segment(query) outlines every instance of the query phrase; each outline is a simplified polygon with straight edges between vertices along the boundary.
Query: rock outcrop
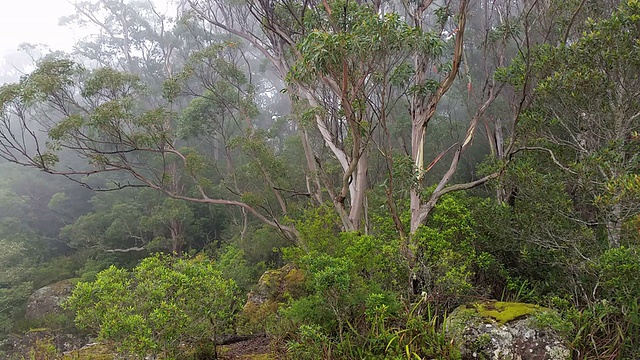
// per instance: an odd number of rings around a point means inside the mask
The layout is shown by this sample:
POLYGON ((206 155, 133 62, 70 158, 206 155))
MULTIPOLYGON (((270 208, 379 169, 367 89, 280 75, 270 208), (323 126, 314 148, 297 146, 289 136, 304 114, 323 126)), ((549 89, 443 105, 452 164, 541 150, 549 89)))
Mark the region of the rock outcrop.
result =
POLYGON ((459 307, 451 313, 446 324, 448 333, 460 347, 463 360, 479 359, 504 360, 565 360, 570 358, 570 351, 561 337, 550 325, 549 319, 558 319, 556 314, 552 310, 530 304, 492 301, 459 307))
POLYGON ((80 348, 89 342, 89 337, 78 334, 73 325, 73 313, 62 308, 62 303, 71 295, 76 283, 72 280, 63 280, 38 289, 28 299, 25 317, 32 328, 24 333, 12 335, 9 340, 9 348, 8 352, 16 358, 31 358, 32 354, 36 354, 35 358, 48 358, 43 353, 64 352, 80 348))
POLYGON ((58 282, 41 288, 35 291, 28 299, 25 317, 27 319, 34 319, 43 318, 50 315, 60 314, 64 312, 61 305, 71 294, 75 285, 71 280, 63 280, 58 282))
POLYGON ((238 333, 255 333, 264 332, 264 328, 269 319, 274 320, 280 304, 285 302, 290 298, 294 298, 300 296, 304 291, 304 275, 301 270, 290 264, 278 269, 266 271, 260 278, 258 283, 253 290, 248 294, 246 303, 240 316, 238 333))
POLYGON ((20 359, 29 359, 33 358, 38 359, 46 359, 53 358, 60 353, 83 347, 89 341, 88 337, 75 334, 61 333, 58 329, 42 328, 37 329, 32 329, 21 335, 11 335, 9 339, 9 344, 11 347, 9 352, 13 358, 20 359))

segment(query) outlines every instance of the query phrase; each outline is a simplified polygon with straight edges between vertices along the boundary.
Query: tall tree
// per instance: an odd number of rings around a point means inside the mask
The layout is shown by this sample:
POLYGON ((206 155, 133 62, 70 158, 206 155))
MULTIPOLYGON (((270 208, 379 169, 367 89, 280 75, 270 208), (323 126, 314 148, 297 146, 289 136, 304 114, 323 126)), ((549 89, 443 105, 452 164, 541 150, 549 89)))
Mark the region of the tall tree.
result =
MULTIPOLYGON (((143 82, 135 75, 104 68, 90 71, 64 58, 42 62, 38 69, 18 83, 1 87, 2 123, 0 133, 3 140, 1 149, 3 156, 10 161, 36 167, 51 173, 64 175, 88 186, 88 180, 76 175, 89 175, 101 172, 123 172, 131 176, 121 181, 114 179, 112 185, 116 188, 143 186, 155 189, 175 198, 203 203, 237 206, 246 210, 264 222, 295 238, 295 229, 281 224, 276 218, 270 219, 244 201, 210 197, 211 189, 204 173, 208 167, 206 158, 177 143, 178 130, 172 121, 174 114, 166 108, 150 108, 138 102, 145 89, 143 82), (59 165, 57 152, 63 149, 73 151, 94 166, 91 170, 80 170, 59 165), (51 140, 45 146, 33 130, 34 124, 47 131, 51 140), (185 186, 194 186, 194 193, 183 193, 185 186), (175 182, 177 176, 184 180, 175 182), (62 114, 57 119, 54 114, 62 114)), ((239 89, 246 85, 240 77, 232 87, 239 89)), ((242 113, 244 105, 240 104, 227 110, 242 113)), ((219 66, 232 66, 219 58, 219 66)))
POLYGON ((564 180, 572 193, 577 206, 594 206, 596 217, 576 219, 594 225, 603 224, 607 231, 608 242, 611 247, 619 247, 621 243, 621 230, 624 222, 636 216, 640 210, 640 191, 638 173, 640 169, 638 132, 640 128, 640 68, 638 42, 640 38, 640 27, 637 20, 640 16, 640 4, 636 1, 627 1, 608 19, 588 22, 587 31, 574 43, 555 47, 545 46, 536 52, 535 75, 537 79, 534 95, 534 100, 522 122, 520 130, 523 135, 523 149, 541 151, 547 154, 558 169, 565 173, 564 180))

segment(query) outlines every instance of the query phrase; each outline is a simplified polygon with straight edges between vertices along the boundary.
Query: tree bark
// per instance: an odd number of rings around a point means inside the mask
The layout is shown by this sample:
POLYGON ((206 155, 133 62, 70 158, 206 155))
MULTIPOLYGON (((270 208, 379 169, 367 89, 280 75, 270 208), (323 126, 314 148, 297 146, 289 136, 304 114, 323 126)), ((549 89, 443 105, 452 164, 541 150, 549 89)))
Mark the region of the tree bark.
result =
POLYGON ((352 200, 349 218, 353 225, 355 231, 361 228, 361 221, 363 216, 366 197, 366 191, 368 183, 367 178, 368 156, 366 153, 361 156, 357 163, 355 175, 352 181, 356 183, 355 186, 354 193, 352 193, 352 200))
POLYGON ((622 221, 622 209, 620 204, 614 204, 612 209, 606 221, 606 225, 609 244, 609 248, 619 248, 621 245, 622 221))
MULTIPOLYGON (((436 91, 428 100, 418 92, 413 96, 411 106, 412 128, 411 138, 412 152, 412 158, 415 168, 415 181, 411 191, 411 221, 410 227, 412 235, 424 221, 426 217, 421 209, 422 205, 421 193, 424 170, 424 148, 427 124, 435 114, 439 102, 452 85, 457 75, 462 58, 464 33, 466 22, 466 7, 469 0, 463 0, 460 5, 458 30, 455 36, 454 54, 452 64, 452 69, 442 81, 436 91)), ((428 61, 422 53, 417 53, 414 60, 416 69, 415 82, 416 86, 424 86, 427 78, 426 74, 428 61)), ((427 1, 418 7, 413 15, 415 23, 420 26, 423 13, 431 2, 427 1)))

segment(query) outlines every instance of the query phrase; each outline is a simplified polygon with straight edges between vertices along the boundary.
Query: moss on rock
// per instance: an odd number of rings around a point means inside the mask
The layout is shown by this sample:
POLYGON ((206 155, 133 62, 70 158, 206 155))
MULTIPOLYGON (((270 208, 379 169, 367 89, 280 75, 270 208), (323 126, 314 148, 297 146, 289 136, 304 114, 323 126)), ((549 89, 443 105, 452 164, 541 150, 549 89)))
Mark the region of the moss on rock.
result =
POLYGON ((246 334, 264 332, 268 323, 275 321, 275 316, 281 303, 285 303, 292 298, 299 297, 304 291, 304 285, 305 279, 303 271, 297 268, 294 265, 290 264, 281 268, 267 271, 262 275, 254 290, 249 293, 247 301, 240 315, 239 320, 238 332, 246 334))
POLYGON ((511 321, 519 319, 533 314, 543 309, 539 306, 532 304, 513 302, 490 301, 490 302, 477 303, 473 305, 478 315, 484 318, 490 318, 496 321, 499 325, 503 325, 511 321))
POLYGON ((512 302, 486 301, 459 307, 450 314, 446 324, 446 331, 455 343, 459 345, 463 360, 481 358, 495 360, 563 360, 570 358, 570 352, 566 346, 566 342, 554 328, 551 321, 542 322, 536 318, 544 314, 547 319, 550 314, 554 314, 553 310, 532 304, 512 302))
POLYGON ((111 349, 105 344, 93 344, 83 347, 83 348, 65 353, 62 359, 65 360, 85 359, 98 360, 112 360, 116 358, 116 357, 112 349, 111 349))

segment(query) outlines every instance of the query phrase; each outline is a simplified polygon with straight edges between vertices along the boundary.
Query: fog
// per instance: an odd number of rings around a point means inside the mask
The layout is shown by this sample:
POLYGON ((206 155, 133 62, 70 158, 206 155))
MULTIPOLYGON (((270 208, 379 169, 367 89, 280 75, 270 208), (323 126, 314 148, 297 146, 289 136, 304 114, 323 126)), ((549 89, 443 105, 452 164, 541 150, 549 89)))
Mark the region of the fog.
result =
POLYGON ((60 50, 70 50, 77 39, 76 33, 71 29, 58 26, 58 18, 73 13, 73 4, 67 0, 22 0, 20 1, 8 1, 3 3, 3 10, 0 15, 0 53, 4 55, 15 51, 21 43, 39 43, 46 44, 53 49, 60 50))
MULTIPOLYGON (((35 327, 101 338, 110 351, 135 350, 137 358, 183 358, 177 350, 200 354, 201 338, 147 338, 195 331, 217 345, 218 335, 258 334, 277 328, 276 339, 287 339, 287 358, 312 358, 317 348, 336 358, 432 357, 451 344, 436 327, 460 304, 477 300, 535 301, 564 310, 562 329, 576 328, 570 339, 587 338, 574 349, 585 359, 618 358, 640 359, 640 335, 629 337, 628 352, 621 352, 624 334, 638 334, 640 286, 632 281, 640 271, 640 85, 639 0, 612 6, 608 2, 425 0, 4 0, 0 21, 0 250, 0 358, 29 358, 12 339, 35 327), (284 310, 265 314, 264 329, 242 328, 254 314, 226 314, 195 297, 191 310, 182 310, 183 295, 210 282, 170 275, 159 262, 147 268, 154 278, 148 287, 136 279, 128 282, 151 293, 139 295, 128 285, 109 286, 115 266, 126 272, 157 253, 176 261, 195 257, 195 273, 236 283, 238 312, 249 290, 264 287, 257 283, 266 269, 291 268, 278 274, 306 281, 304 296, 281 284, 288 294, 264 297, 284 310), (75 307, 77 330, 71 313, 38 323, 28 315, 30 295, 61 281, 90 283, 95 280, 108 294, 75 307), (238 323, 203 330, 198 321, 217 327, 214 312, 238 323), (303 325, 314 336, 295 344, 303 325), (85 309, 112 309, 96 316, 81 312, 85 309), (186 291, 167 283, 173 279, 192 288, 186 291), (613 344, 611 349, 591 349, 592 344, 613 344), (168 317, 185 323, 169 326, 168 317), (310 342, 312 351, 298 354, 310 342)), ((197 358, 218 358, 204 352, 197 358)))
MULTIPOLYGON (((74 45, 88 35, 97 33, 95 28, 68 26, 63 26, 59 24, 61 18, 75 13, 74 4, 78 0, 28 0, 14 1, 3 1, 3 9, 0 13, 0 84, 16 81, 20 76, 33 70, 33 60, 50 51, 57 51, 72 52, 74 45), (24 51, 27 46, 35 48, 31 51, 24 51)), ((171 1, 159 0, 150 0, 160 12, 165 12, 171 1)))

